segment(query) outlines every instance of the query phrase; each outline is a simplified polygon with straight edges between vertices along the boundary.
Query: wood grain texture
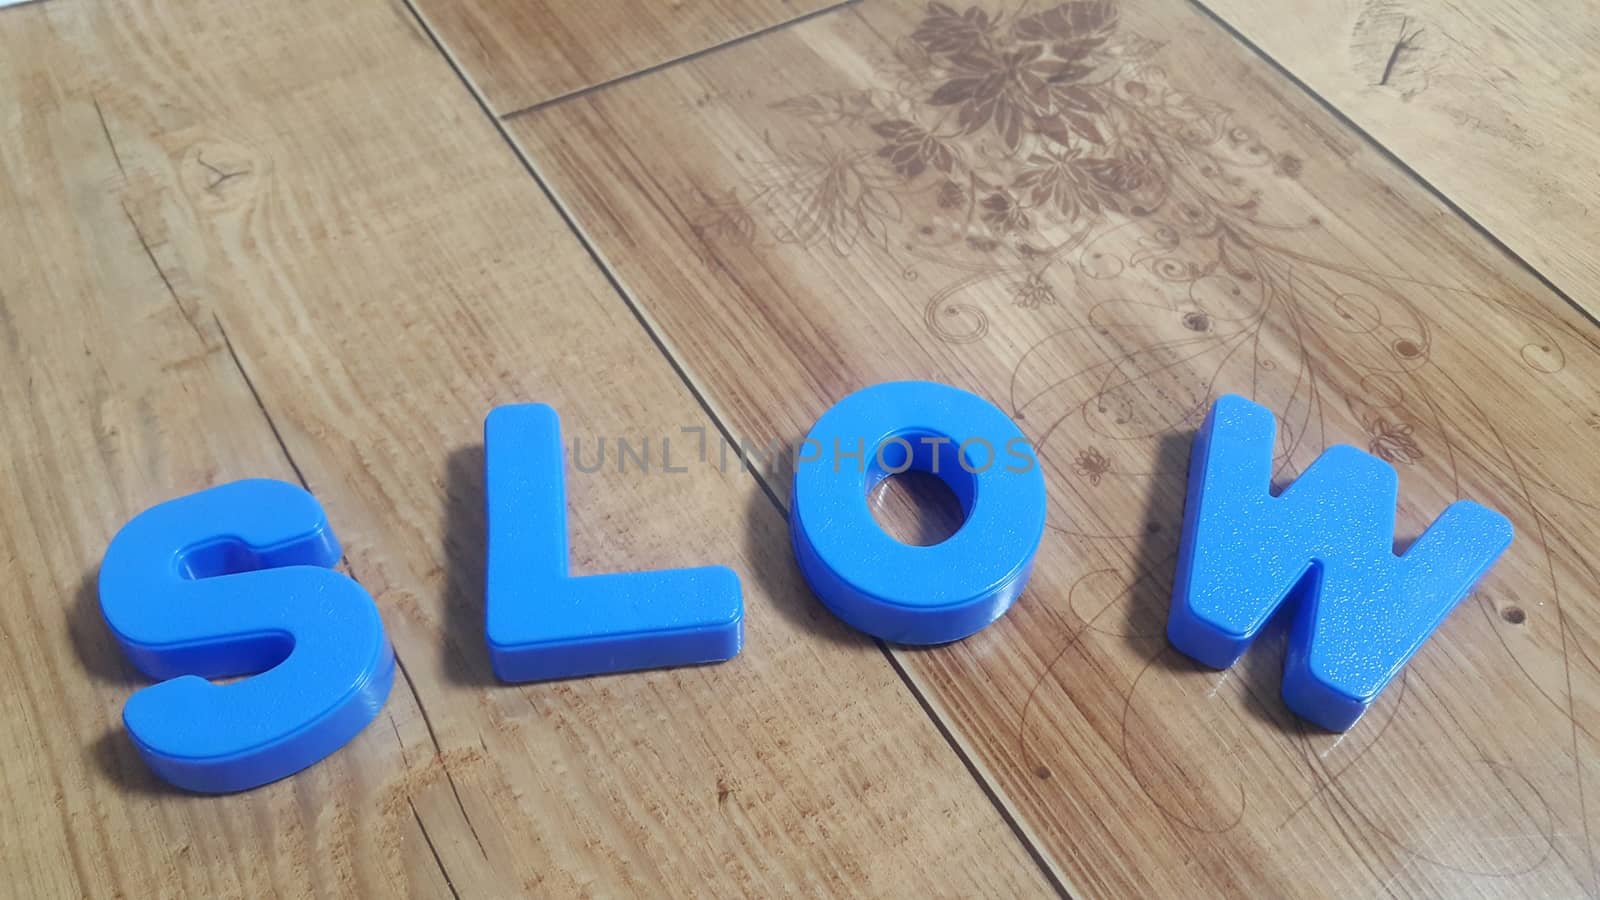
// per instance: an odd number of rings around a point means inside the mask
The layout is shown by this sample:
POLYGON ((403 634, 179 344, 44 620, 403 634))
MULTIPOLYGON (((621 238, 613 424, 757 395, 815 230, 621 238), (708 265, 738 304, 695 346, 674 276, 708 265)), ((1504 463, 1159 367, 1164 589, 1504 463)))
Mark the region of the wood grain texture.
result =
POLYGON ((1600 315, 1600 136, 1600 16, 1587 0, 1505 4, 1480 0, 1349 0, 1333 3, 1310 0, 1206 0, 1203 4, 1350 118, 1592 314, 1600 315))
POLYGON ((496 114, 505 115, 675 60, 836 5, 844 0, 593 0, 583 2, 508 0, 416 0, 429 26, 444 41, 496 114))
POLYGON ((0 868, 20 896, 511 896, 896 893, 1035 894, 1049 890, 1043 874, 875 645, 837 625, 810 601, 791 564, 784 522, 749 473, 702 464, 682 474, 615 470, 569 478, 575 572, 726 562, 741 571, 747 600, 747 649, 730 664, 520 687, 493 683, 482 640, 482 415, 498 402, 544 400, 560 408, 569 440, 673 438, 711 423, 405 8, 371 0, 300 10, 268 0, 103 4, 56 0, 7 12, 0 47, 0 417, 9 463, 0 470, 0 574, 7 585, 0 648, 0 868), (180 795, 152 779, 121 730, 120 704, 144 682, 124 663, 99 617, 92 577, 110 535, 138 511, 161 500, 245 475, 301 479, 320 497, 347 550, 347 570, 375 596, 403 669, 382 716, 334 756, 276 785, 225 798, 180 795))
MULTIPOLYGON (((1600 347, 1590 324, 1316 103, 1189 4, 1161 0, 982 6, 878 0, 511 120, 512 132, 731 431, 756 446, 796 441, 839 396, 882 379, 934 378, 978 391, 1007 408, 1036 442, 1050 487, 1051 525, 1028 591, 1002 621, 954 646, 895 652, 1073 892, 1088 896, 1566 896, 1599 890, 1592 833, 1599 831, 1600 553, 1584 537, 1600 525, 1600 466, 1590 448, 1600 424, 1600 347), (1514 547, 1354 730, 1342 736, 1309 731, 1279 700, 1282 636, 1265 641, 1229 672, 1201 671, 1170 650, 1163 637, 1191 434, 1220 391, 1250 394, 1281 416, 1277 479, 1288 481, 1330 443, 1353 442, 1395 463, 1401 475, 1400 541, 1409 541, 1454 497, 1472 497, 1508 513, 1519 531, 1514 547)), ((764 472, 781 497, 790 476, 777 464, 764 472)))

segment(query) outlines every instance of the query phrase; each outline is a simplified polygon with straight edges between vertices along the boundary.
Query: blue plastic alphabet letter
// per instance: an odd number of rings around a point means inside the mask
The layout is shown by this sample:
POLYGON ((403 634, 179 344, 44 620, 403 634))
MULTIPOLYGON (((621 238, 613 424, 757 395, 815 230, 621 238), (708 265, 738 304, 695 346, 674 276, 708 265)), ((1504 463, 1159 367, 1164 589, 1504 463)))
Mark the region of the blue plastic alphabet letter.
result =
POLYGON ((99 576, 100 603, 105 620, 134 666, 160 683, 134 693, 124 707, 124 723, 145 760, 163 779, 188 790, 211 793, 238 791, 274 781, 310 765, 343 746, 379 713, 393 684, 394 658, 375 605, 360 584, 332 570, 342 554, 319 503, 300 487, 275 480, 246 480, 223 485, 153 507, 129 522, 110 543, 99 576), (225 686, 206 680, 238 675, 252 676, 225 686))
POLYGON ((486 632, 493 669, 503 681, 518 682, 720 661, 736 656, 742 646, 743 604, 738 576, 723 566, 569 577, 563 449, 557 412, 543 403, 500 406, 488 415, 485 426, 485 458, 488 517, 487 616, 486 632))
POLYGON ((978 631, 1005 613, 1026 585, 1046 522, 1045 483, 1030 444, 1004 412, 979 396, 945 385, 927 382, 893 382, 869 387, 846 396, 818 420, 805 441, 806 450, 797 461, 790 516, 791 534, 800 568, 818 597, 842 620, 868 634, 905 644, 932 644, 957 640, 978 631), (963 524, 951 538, 932 546, 912 546, 894 539, 874 521, 866 496, 885 476, 912 468, 939 476, 953 490, 967 514, 963 524))
POLYGON ((1393 552, 1398 478, 1392 465, 1351 446, 1332 446, 1276 498, 1269 491, 1276 425, 1271 411, 1239 396, 1219 397, 1198 434, 1191 455, 1183 533, 1168 628, 1169 639, 1180 651, 1208 666, 1224 669, 1234 663, 1280 605, 1294 605, 1283 685, 1284 700, 1296 713, 1331 731, 1347 730, 1510 544, 1512 524, 1499 513, 1466 499, 1452 503, 1401 557, 1393 552))
MULTIPOLYGON (((156 506, 124 526, 106 552, 99 579, 102 614, 133 665, 160 683, 133 694, 123 710, 126 727, 152 770, 178 787, 201 792, 239 791, 287 776, 336 751, 377 715, 392 688, 395 660, 374 603, 361 586, 333 570, 341 551, 319 503, 300 487, 268 479, 230 483, 156 506), (250 676, 224 686, 209 679, 250 676)), ((1239 396, 1222 396, 1212 408, 1194 442, 1168 635, 1178 650, 1214 668, 1231 666, 1279 608, 1294 607, 1282 693, 1292 710, 1329 730, 1349 729, 1511 542, 1512 526, 1503 515, 1468 500, 1453 502, 1402 556, 1393 552, 1398 478, 1392 466, 1351 446, 1332 446, 1277 498, 1269 493, 1276 425, 1271 411, 1239 396)), ((1030 444, 1004 412, 977 395, 935 383, 895 381, 849 394, 817 421, 798 456, 790 512, 791 536, 801 570, 821 600, 844 621, 872 635, 910 645, 966 638, 1006 612, 1028 580, 1045 525, 1045 484, 1030 444), (962 502, 966 521, 949 540, 925 548, 898 542, 874 522, 866 496, 885 476, 913 468, 940 476, 962 502)), ((493 409, 484 423, 488 528, 486 634, 494 671, 504 681, 519 682, 727 660, 740 652, 744 605, 737 574, 723 566, 576 577, 569 576, 563 446, 556 412, 542 403, 493 409)))

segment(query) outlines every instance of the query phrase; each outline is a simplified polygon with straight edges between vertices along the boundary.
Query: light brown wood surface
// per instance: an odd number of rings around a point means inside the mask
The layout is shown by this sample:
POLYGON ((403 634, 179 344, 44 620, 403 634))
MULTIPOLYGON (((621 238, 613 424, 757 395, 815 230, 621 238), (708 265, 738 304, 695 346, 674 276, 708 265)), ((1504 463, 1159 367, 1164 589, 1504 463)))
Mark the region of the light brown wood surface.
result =
POLYGON ((1590 0, 1510 3, 1477 0, 1203 0, 1205 5, 1376 139, 1593 315, 1600 313, 1600 66, 1595 61, 1600 39, 1600 12, 1590 0))
MULTIPOLYGON (((262 0, 50 1, 0 11, 0 573, 0 870, 17 896, 1033 896, 1600 896, 1600 555, 1587 538, 1600 522, 1600 332, 1535 276, 1589 303, 1594 259, 1571 252, 1593 171, 1565 171, 1594 82, 1548 68, 1587 58, 1595 37, 1578 7, 1266 6, 1235 0, 1206 4, 1243 34, 1381 32, 1392 12, 1447 24, 1449 63, 1401 53, 1381 88, 1340 95, 1273 55, 1486 228, 1487 237, 1197 6, 1175 0, 1010 4, 864 0, 804 18, 827 3, 531 4, 360 1, 315 7, 262 0), (300 480, 320 497, 348 552, 344 568, 374 594, 402 667, 381 718, 329 759, 277 784, 228 798, 186 796, 152 778, 121 730, 121 703, 145 682, 123 660, 99 616, 93 574, 115 529, 151 503, 248 475, 300 480), (1352 732, 1323 735, 1289 715, 1280 700, 1281 634, 1222 674, 1189 665, 1162 638, 1190 437, 1211 398, 1225 390, 1252 395, 1281 415, 1280 483, 1335 441, 1366 447, 1400 469, 1402 544, 1458 495, 1504 510, 1519 529, 1514 548, 1352 732), (832 620, 796 575, 783 516, 790 475, 782 452, 743 471, 737 449, 791 445, 836 398, 876 380, 934 377, 990 396, 1036 440, 1051 492, 1051 524, 1030 587, 1007 617, 963 643, 886 650, 832 620), (600 439, 710 448, 685 471, 568 470, 572 564, 579 573, 726 562, 745 583, 747 648, 730 664, 517 687, 493 681, 482 642, 482 415, 496 403, 550 401, 587 462, 600 439), (1541 178, 1522 179, 1477 132, 1500 120, 1532 131, 1567 129, 1526 149, 1541 178), (1360 111, 1396 101, 1406 109, 1378 128, 1360 111)), ((956 526, 927 484, 896 482, 871 498, 890 532, 926 543, 956 526)))
POLYGON ((497 114, 508 114, 694 54, 827 8, 845 0, 539 0, 418 0, 416 5, 497 114))
POLYGON ((747 603, 747 649, 729 664, 523 687, 494 683, 482 639, 481 417, 496 403, 542 400, 560 408, 569 439, 674 436, 683 428, 716 429, 405 8, 367 0, 306 8, 266 0, 108 4, 51 0, 0 17, 0 408, 7 463, 0 471, 0 572, 6 585, 0 649, 0 870, 15 896, 659 896, 663 894, 1035 894, 1049 890, 1042 872, 877 646, 837 624, 810 600, 790 562, 784 523, 753 477, 737 468, 574 475, 569 484, 575 572, 726 562, 742 573, 747 603), (120 726, 121 703, 144 683, 121 658, 98 613, 93 574, 110 535, 140 509, 174 496, 246 475, 301 479, 320 497, 346 548, 348 571, 374 594, 403 668, 382 716, 333 757, 272 786, 229 797, 191 797, 165 787, 146 771, 120 726))
MULTIPOLYGON (((509 120, 513 135, 731 432, 757 445, 795 440, 845 392, 888 378, 934 378, 981 392, 1014 413, 1038 444, 1050 487, 1051 525, 1029 588, 1007 617, 963 643, 896 654, 1064 884, 1081 896, 1570 896, 1596 893, 1600 790, 1595 701, 1600 695, 1600 554, 1587 538, 1600 522, 1600 466, 1591 450, 1600 422, 1600 347, 1590 324, 1383 156, 1196 8, 1176 0, 977 6, 878 0, 509 120), (1472 497, 1508 513, 1519 531, 1515 546, 1358 726, 1345 736, 1318 733, 1288 714, 1279 696, 1282 639, 1265 642, 1229 672, 1202 671, 1169 650, 1163 635, 1190 439, 1212 397, 1225 390, 1254 396, 1282 417, 1277 477, 1288 481, 1329 443, 1351 442, 1391 460, 1401 472, 1400 540, 1409 541, 1454 497, 1472 497)), ((781 498, 789 483, 783 467, 768 467, 767 482, 781 498)))

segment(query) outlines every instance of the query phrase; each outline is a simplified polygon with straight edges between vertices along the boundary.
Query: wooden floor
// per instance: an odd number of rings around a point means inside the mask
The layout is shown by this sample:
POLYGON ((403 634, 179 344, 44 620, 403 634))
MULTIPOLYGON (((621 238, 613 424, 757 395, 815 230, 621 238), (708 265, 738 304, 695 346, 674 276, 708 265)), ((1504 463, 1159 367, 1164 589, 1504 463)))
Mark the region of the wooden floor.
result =
MULTIPOLYGON (((726 0, 573 5, 492 0, 359 0, 314 6, 261 0, 43 0, 0 11, 0 493, 0 867, 20 896, 1140 896, 1600 896, 1600 454, 1600 81, 1600 22, 1579 3, 1082 0, 1066 3, 726 0), (299 480, 319 496, 386 623, 402 674, 380 719, 325 762, 272 786, 224 798, 183 795, 151 777, 121 728, 120 706, 142 683, 101 622, 93 579, 109 537, 135 513, 162 500, 247 475, 299 480), (1412 538, 1454 497, 1474 497, 1510 515, 1519 535, 1506 557, 1350 734, 1321 734, 1288 714, 1278 696, 1281 637, 1221 674, 1193 667, 1163 639, 1189 437, 1217 392, 1252 394, 1282 417, 1277 478, 1287 481, 1333 442, 1367 447, 1401 471, 1400 538, 1412 538), (982 393, 1011 412, 1038 446, 1051 494, 1050 525, 1031 586, 1005 619, 966 641, 930 650, 883 646, 835 622, 800 581, 787 542, 787 443, 851 389, 900 377, 934 378, 982 393), (551 402, 586 453, 602 438, 709 447, 680 474, 629 467, 569 478, 573 564, 581 572, 726 562, 744 578, 747 647, 727 665, 518 686, 494 682, 483 642, 482 417, 494 404, 551 402)), ((890 528, 916 530, 915 496, 881 497, 890 528)))

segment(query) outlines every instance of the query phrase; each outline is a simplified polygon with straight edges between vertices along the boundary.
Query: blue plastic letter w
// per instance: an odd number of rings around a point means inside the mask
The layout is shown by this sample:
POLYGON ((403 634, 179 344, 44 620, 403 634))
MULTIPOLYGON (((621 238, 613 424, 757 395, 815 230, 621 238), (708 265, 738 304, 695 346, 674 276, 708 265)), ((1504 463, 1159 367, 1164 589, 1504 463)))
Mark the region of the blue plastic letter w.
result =
POLYGON ((1219 397, 1196 437, 1191 456, 1184 524, 1167 635, 1178 650, 1208 666, 1224 668, 1233 664, 1276 611, 1285 604, 1294 605, 1282 694, 1293 711, 1330 731, 1344 731, 1353 724, 1512 541, 1512 525, 1502 514, 1468 500, 1453 502, 1402 556, 1393 552, 1398 478, 1392 465, 1351 446, 1331 446, 1276 498, 1269 491, 1276 426, 1271 411, 1239 396, 1219 397))

